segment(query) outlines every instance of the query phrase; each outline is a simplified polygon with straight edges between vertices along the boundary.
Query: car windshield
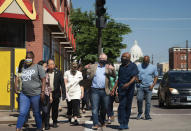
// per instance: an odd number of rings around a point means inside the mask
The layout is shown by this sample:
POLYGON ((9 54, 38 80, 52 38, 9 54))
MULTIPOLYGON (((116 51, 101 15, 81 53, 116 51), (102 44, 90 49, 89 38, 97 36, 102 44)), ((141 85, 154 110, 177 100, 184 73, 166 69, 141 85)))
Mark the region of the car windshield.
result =
POLYGON ((169 76, 170 82, 175 83, 191 83, 191 72, 187 72, 183 73, 182 72, 179 72, 175 73, 171 73, 169 76))

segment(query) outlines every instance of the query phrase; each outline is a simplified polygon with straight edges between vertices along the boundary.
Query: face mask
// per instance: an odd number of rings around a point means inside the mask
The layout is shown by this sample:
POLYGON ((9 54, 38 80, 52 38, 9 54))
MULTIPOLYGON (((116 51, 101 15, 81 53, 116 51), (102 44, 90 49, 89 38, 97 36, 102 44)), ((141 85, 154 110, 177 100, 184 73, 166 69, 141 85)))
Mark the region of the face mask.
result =
POLYGON ((142 67, 144 68, 148 68, 146 67, 150 64, 149 63, 145 62, 143 62, 142 67))
POLYGON ((122 58, 121 61, 122 65, 127 65, 130 61, 131 60, 125 59, 122 58))
POLYGON ((26 65, 31 65, 32 63, 32 59, 26 59, 25 62, 26 65))
POLYGON ((99 60, 99 63, 103 65, 107 64, 107 61, 105 60, 99 60))
POLYGON ((71 70, 71 72, 74 76, 76 74, 77 70, 71 70))

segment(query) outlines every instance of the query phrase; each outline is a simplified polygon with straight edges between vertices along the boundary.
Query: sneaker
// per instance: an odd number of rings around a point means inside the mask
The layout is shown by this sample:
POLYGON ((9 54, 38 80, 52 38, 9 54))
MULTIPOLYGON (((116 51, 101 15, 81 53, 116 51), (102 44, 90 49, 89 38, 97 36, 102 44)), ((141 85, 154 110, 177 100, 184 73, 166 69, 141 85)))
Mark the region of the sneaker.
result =
POLYGON ((108 119, 108 122, 106 123, 111 124, 112 123, 111 119, 108 119))
POLYGON ((125 128, 123 124, 120 124, 119 129, 120 130, 124 130, 125 128))
POLYGON ((50 128, 51 127, 47 126, 46 125, 45 130, 49 130, 50 128))
POLYGON ((93 125, 95 126, 92 126, 93 131, 94 130, 98 130, 99 126, 97 125, 93 125))
POLYGON ((72 119, 70 117, 69 119, 68 117, 68 121, 70 124, 72 119))
POLYGON ((85 108, 84 110, 83 108, 82 113, 86 113, 85 108))
POLYGON ((129 129, 128 125, 124 125, 124 129, 129 129))
POLYGON ((74 125, 79 125, 79 123, 76 119, 74 122, 74 125))
POLYGON ((145 120, 151 120, 152 118, 151 119, 150 115, 146 116, 145 115, 145 120))
POLYGON ((57 128, 58 126, 56 122, 53 122, 53 128, 57 128))
POLYGON ((112 116, 110 117, 110 118, 113 123, 115 118, 116 117, 112 116))
POLYGON ((136 119, 139 120, 141 119, 142 114, 138 114, 136 119))

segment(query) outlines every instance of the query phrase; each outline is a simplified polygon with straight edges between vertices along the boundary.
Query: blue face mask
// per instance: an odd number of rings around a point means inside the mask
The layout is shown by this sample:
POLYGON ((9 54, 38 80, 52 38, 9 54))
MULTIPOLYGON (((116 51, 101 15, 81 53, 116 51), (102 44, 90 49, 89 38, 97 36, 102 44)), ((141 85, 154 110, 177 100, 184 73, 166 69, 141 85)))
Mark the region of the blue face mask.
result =
POLYGON ((33 60, 31 59, 26 59, 25 62, 25 64, 30 65, 31 65, 33 60))

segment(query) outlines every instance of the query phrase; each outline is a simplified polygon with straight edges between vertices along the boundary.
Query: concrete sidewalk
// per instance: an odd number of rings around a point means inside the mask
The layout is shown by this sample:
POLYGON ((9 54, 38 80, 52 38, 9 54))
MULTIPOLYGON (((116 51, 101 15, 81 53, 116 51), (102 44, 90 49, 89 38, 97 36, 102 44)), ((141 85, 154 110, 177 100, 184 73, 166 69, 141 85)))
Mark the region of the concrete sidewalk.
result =
MULTIPOLYGON (((19 117, 19 112, 15 111, 7 110, 0 110, 0 124, 15 124, 17 123, 18 115, 19 117)), ((60 104, 61 109, 62 107, 62 111, 59 112, 59 114, 63 114, 61 115, 65 114, 66 110, 65 109, 63 109, 67 107, 66 102, 67 101, 61 101, 60 104)), ((34 124, 35 119, 34 121, 33 113, 31 110, 30 113, 31 118, 28 119, 28 123, 32 123, 33 122, 34 124)), ((62 117, 58 117, 58 120, 61 121, 65 121, 66 118, 62 117)), ((50 123, 52 122, 50 119, 50 123)))

